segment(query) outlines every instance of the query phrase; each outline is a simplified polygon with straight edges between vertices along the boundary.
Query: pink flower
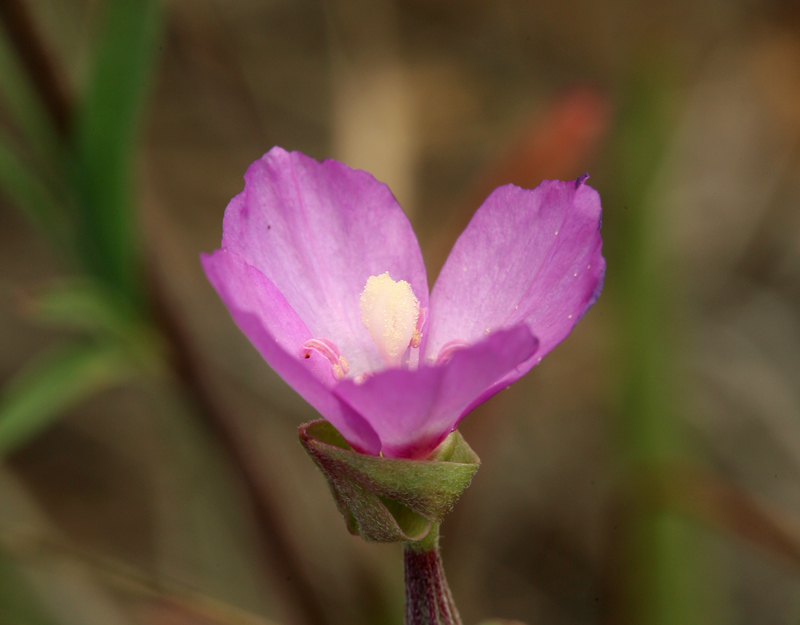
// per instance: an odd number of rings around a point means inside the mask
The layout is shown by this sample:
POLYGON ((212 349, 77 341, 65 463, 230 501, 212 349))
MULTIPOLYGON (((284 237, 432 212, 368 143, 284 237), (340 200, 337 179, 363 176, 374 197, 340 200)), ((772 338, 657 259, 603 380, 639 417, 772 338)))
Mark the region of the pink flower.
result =
POLYGON ((231 200, 224 215, 222 249, 201 257, 206 274, 244 333, 274 370, 341 432, 354 449, 367 454, 415 458, 427 457, 471 409, 522 376, 564 338, 601 293, 605 264, 601 251, 599 194, 584 183, 585 176, 571 182, 545 181, 532 191, 508 185, 496 189, 483 203, 453 248, 429 297, 426 272, 419 246, 409 222, 388 188, 368 174, 332 160, 320 161, 276 147, 247 169, 244 191, 231 200))

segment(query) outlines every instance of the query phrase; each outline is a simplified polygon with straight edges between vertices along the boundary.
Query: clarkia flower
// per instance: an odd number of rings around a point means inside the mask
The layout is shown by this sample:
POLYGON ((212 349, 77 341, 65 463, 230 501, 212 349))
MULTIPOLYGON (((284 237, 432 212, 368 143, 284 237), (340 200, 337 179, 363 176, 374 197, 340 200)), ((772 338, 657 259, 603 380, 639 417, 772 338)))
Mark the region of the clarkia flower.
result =
POLYGON ((430 295, 421 251, 409 222, 388 188, 370 175, 333 160, 320 161, 275 147, 246 170, 244 191, 232 199, 225 211, 221 249, 200 258, 206 273, 238 325, 271 367, 340 432, 355 450, 367 454, 424 459, 474 407, 523 376, 566 336, 600 294, 605 269, 600 232, 601 205, 598 193, 585 184, 585 176, 571 182, 545 181, 531 191, 508 185, 498 188, 486 199, 455 244, 430 295))

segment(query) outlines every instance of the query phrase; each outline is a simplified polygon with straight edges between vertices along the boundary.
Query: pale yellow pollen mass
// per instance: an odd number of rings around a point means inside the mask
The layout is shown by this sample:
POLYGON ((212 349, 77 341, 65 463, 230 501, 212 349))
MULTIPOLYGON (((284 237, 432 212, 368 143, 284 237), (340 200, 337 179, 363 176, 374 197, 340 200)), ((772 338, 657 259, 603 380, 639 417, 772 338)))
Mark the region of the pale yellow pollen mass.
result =
POLYGON ((418 331, 416 327, 420 312, 419 303, 409 283, 402 280, 395 282, 387 272, 378 276, 370 276, 360 297, 360 304, 362 321, 387 366, 396 367, 400 365, 402 357, 409 345, 413 343, 419 344, 418 331))
POLYGON ((420 329, 415 326, 415 328, 409 345, 413 348, 419 348, 421 343, 422 335, 420 329))
POLYGON ((335 379, 339 380, 345 377, 349 371, 349 366, 344 356, 340 356, 338 363, 332 364, 332 371, 335 379))

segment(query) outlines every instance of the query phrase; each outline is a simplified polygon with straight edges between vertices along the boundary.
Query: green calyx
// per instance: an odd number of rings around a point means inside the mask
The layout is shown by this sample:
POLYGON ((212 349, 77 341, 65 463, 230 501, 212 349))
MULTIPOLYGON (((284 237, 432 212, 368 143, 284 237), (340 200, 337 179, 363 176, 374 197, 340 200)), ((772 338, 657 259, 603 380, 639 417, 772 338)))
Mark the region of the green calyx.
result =
POLYGON ((373 456, 354 451, 332 425, 323 419, 299 426, 300 442, 325 476, 338 507, 344 518, 350 532, 368 541, 383 542, 415 542, 423 540, 451 509, 462 493, 469 485, 480 464, 479 458, 457 431, 451 433, 427 460, 414 460, 373 456))

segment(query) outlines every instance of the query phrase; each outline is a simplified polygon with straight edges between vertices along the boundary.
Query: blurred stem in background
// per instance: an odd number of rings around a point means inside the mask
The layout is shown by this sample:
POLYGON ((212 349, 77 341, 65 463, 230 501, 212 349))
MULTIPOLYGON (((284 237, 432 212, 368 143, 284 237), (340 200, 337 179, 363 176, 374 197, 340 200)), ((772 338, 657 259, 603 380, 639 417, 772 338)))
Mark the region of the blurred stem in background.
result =
POLYGON ((628 99, 619 112, 620 123, 613 148, 619 184, 604 195, 604 205, 615 226, 605 231, 605 250, 609 260, 610 291, 616 291, 620 357, 616 366, 621 375, 622 405, 617 425, 617 456, 621 462, 619 510, 611 546, 616 569, 615 605, 611 606, 609 622, 662 625, 723 622, 727 607, 722 592, 724 571, 711 556, 714 547, 705 526, 746 541, 797 566, 800 562, 800 532, 796 521, 710 469, 691 454, 685 415, 694 408, 685 394, 692 321, 683 317, 688 309, 676 234, 678 207, 671 207, 657 196, 662 174, 667 168, 666 157, 683 108, 684 86, 679 77, 691 74, 674 57, 651 49, 627 91, 628 99))
POLYGON ((620 113, 622 123, 616 148, 620 180, 616 198, 605 197, 605 206, 620 209, 618 229, 623 239, 611 243, 612 267, 620 286, 618 327, 624 331, 619 335, 623 348, 622 364, 623 404, 618 426, 619 456, 622 462, 620 519, 616 521, 614 546, 619 569, 621 588, 612 623, 675 625, 714 623, 713 577, 704 575, 699 530, 670 506, 659 478, 669 481, 671 471, 686 462, 687 446, 682 435, 681 413, 685 408, 680 366, 686 333, 682 331, 680 269, 674 251, 672 217, 654 195, 668 140, 674 133, 680 106, 676 61, 657 53, 646 55, 646 66, 636 75, 627 104, 620 113))

